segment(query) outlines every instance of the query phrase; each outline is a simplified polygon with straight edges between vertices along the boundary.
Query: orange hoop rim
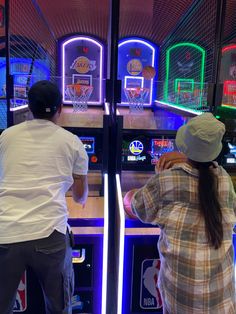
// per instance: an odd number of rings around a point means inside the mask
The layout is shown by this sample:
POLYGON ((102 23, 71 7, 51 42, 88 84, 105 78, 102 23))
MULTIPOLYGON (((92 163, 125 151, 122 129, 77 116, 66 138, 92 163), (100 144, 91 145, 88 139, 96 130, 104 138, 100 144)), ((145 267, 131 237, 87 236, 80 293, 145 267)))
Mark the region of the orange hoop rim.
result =
POLYGON ((126 90, 139 90, 137 91, 143 90, 141 91, 145 90, 150 91, 150 89, 145 87, 127 87, 123 89, 126 90))
POLYGON ((66 88, 73 88, 78 89, 76 88, 80 89, 78 88, 83 89, 93 89, 93 86, 91 85, 83 85, 76 83, 74 84, 70 84, 66 85, 66 88))

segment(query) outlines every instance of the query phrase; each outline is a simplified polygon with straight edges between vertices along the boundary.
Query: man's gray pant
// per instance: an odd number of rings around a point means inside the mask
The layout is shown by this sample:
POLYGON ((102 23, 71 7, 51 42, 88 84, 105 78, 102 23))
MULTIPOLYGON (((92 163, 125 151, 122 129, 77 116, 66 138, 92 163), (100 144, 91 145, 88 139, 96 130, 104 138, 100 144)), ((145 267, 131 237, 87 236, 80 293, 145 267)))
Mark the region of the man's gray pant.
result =
POLYGON ((11 314, 15 300, 17 288, 26 267, 31 267, 38 278, 44 293, 47 314, 68 314, 72 313, 71 306, 71 298, 73 294, 74 282, 72 259, 72 247, 71 249, 69 234, 65 235, 55 231, 48 237, 43 239, 9 244, 0 244, 0 314, 11 314))

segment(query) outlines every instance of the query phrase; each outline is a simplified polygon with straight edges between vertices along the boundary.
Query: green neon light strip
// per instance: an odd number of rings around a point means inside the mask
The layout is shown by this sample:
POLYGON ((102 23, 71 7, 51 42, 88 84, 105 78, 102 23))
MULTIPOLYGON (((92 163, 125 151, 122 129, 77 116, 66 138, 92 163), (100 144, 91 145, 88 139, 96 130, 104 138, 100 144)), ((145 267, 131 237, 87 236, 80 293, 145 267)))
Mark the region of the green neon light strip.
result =
MULTIPOLYGON (((167 101, 168 99, 168 86, 169 78, 170 60, 170 51, 174 49, 175 48, 183 46, 188 46, 194 48, 198 50, 202 53, 201 67, 200 76, 200 91, 202 94, 204 82, 205 63, 205 56, 206 54, 204 49, 197 45, 192 43, 182 42, 184 43, 179 43, 174 45, 168 49, 167 48, 166 57, 166 75, 164 87, 164 100, 167 101)), ((200 97, 200 107, 202 104, 202 97, 200 97)))
POLYGON ((175 93, 184 92, 193 92, 194 88, 194 79, 187 79, 177 78, 176 80, 175 78, 174 87, 175 93), (191 89, 189 90, 178 90, 179 84, 180 83, 181 85, 181 82, 187 83, 186 82, 191 84, 191 89))
POLYGON ((167 106, 173 108, 178 109, 182 111, 192 113, 198 115, 200 115, 206 111, 195 110, 193 109, 188 108, 183 105, 176 104, 160 101, 159 100, 157 101, 156 102, 167 106))
POLYGON ((224 107, 229 108, 235 110, 236 110, 236 107, 234 106, 233 106, 222 104, 221 107, 224 107))

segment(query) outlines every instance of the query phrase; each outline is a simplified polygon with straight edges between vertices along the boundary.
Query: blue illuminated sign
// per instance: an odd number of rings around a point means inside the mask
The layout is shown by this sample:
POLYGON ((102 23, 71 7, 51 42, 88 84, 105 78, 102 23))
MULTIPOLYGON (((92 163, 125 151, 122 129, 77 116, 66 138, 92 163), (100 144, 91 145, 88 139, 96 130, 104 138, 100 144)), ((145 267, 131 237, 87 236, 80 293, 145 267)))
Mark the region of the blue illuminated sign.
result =
POLYGON ((93 137, 80 137, 80 139, 82 142, 87 153, 88 154, 94 154, 95 150, 95 138, 93 137))
POLYGON ((154 309, 158 309, 162 307, 162 302, 160 292, 157 286, 160 268, 160 260, 158 259, 147 259, 142 262, 141 281, 140 302, 140 307, 143 309, 149 310, 154 309))
POLYGON ((142 76, 142 72, 143 68, 147 66, 151 66, 155 68, 157 74, 158 71, 156 59, 158 59, 159 47, 158 47, 146 40, 139 38, 134 37, 121 40, 118 46, 118 79, 122 81, 121 104, 127 104, 129 103, 126 96, 125 88, 145 88, 150 90, 147 97, 145 98, 144 105, 151 105, 155 97, 155 88, 154 80, 157 80, 157 75, 152 80, 147 80, 142 76))

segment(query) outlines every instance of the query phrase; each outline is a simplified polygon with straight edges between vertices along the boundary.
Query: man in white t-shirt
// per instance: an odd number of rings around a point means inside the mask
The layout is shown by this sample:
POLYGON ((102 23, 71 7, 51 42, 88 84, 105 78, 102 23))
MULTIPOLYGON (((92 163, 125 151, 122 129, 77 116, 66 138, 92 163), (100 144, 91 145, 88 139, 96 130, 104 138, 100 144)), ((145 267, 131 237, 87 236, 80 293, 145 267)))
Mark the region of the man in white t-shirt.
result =
POLYGON ((75 201, 84 205, 88 195, 87 173, 88 169, 88 157, 82 143, 78 137, 60 127, 56 123, 61 111, 62 96, 57 86, 48 81, 39 81, 33 85, 29 91, 29 107, 33 115, 34 119, 9 128, 0 135, 0 314, 10 314, 14 305, 16 291, 22 275, 26 267, 31 267, 39 278, 44 294, 47 313, 58 314, 71 314, 71 297, 73 293, 73 272, 70 239, 67 225, 68 213, 65 195, 70 187, 75 201))

